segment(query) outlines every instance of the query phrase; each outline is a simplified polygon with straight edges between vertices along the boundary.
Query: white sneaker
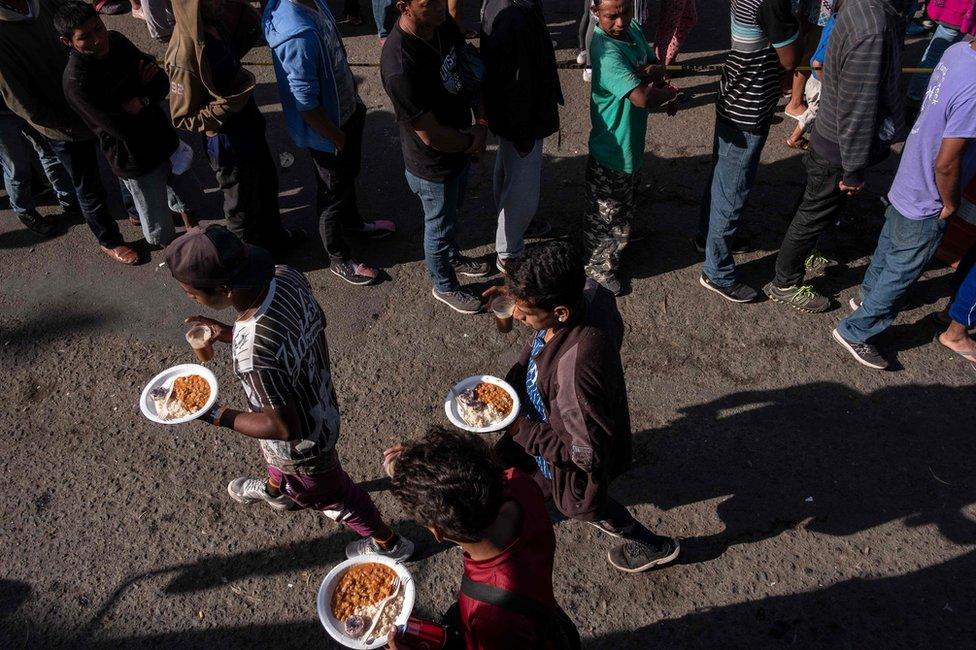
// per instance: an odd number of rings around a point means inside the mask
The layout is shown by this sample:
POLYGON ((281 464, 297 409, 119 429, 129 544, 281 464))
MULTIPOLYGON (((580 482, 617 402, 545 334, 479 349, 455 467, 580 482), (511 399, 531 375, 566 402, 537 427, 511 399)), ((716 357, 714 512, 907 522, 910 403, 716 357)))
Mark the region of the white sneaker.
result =
POLYGON ((373 538, 365 538, 349 543, 345 550, 347 559, 353 559, 360 556, 367 555, 376 554, 384 556, 398 562, 402 562, 408 559, 413 555, 415 547, 414 543, 401 535, 397 543, 392 547, 388 549, 381 549, 373 538))
POLYGON ((591 82, 592 76, 592 70, 591 68, 587 68, 583 70, 583 78, 584 82, 589 83, 591 82))
POLYGON ((274 497, 269 494, 266 489, 266 481, 262 479, 239 477, 229 483, 227 489, 229 495, 237 502, 248 504, 263 501, 276 510, 288 510, 296 506, 291 498, 284 494, 274 497))
POLYGON ((576 57, 576 61, 578 65, 585 65, 587 60, 587 50, 581 50, 576 57))

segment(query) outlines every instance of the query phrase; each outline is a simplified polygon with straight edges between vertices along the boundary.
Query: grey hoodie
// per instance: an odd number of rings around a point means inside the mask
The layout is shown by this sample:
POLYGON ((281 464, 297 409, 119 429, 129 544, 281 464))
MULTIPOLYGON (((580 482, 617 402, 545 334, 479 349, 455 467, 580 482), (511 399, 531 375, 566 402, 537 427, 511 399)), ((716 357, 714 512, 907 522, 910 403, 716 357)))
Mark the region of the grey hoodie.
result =
POLYGON ((62 88, 62 75, 68 59, 67 50, 60 43, 52 22, 55 0, 28 0, 30 14, 25 15, 0 7, 0 94, 10 110, 27 121, 38 131, 50 139, 76 141, 95 137, 78 116, 68 107, 62 88))

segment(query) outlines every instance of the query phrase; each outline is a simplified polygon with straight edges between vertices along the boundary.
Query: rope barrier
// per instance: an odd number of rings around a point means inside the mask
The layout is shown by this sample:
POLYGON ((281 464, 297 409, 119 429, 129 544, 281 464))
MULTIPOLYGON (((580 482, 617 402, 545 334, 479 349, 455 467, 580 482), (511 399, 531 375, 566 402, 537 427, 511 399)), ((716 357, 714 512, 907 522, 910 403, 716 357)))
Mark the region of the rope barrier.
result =
MULTIPOLYGON (((690 73, 722 73, 725 64, 676 64, 666 66, 667 72, 690 73)), ((900 72, 908 75, 920 73, 927 74, 933 74, 934 68, 912 67, 903 67, 900 72)), ((573 61, 557 61, 557 69, 581 69, 585 67, 573 61)), ((378 68, 380 63, 366 62, 349 62, 350 67, 359 68, 378 68)), ((266 67, 271 66, 272 62, 258 61, 246 61, 242 64, 249 67, 266 67)), ((807 72, 813 69, 809 66, 798 66, 795 71, 807 72)))

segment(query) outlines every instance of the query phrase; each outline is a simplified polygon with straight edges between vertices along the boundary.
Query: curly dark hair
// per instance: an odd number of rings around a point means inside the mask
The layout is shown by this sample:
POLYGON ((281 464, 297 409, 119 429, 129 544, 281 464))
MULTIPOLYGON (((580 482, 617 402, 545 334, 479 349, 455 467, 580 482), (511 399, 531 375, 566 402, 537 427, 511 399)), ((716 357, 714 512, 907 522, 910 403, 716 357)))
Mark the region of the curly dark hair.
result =
POLYGON ((74 0, 69 0, 56 8, 53 17, 53 24, 58 34, 66 38, 71 38, 75 29, 80 27, 98 14, 91 4, 74 0))
POLYGON ((471 434, 448 431, 439 427, 433 427, 419 440, 406 443, 403 451, 396 461, 391 482, 391 492, 409 515, 423 525, 435 527, 446 537, 454 541, 465 542, 480 540, 482 534, 497 518, 503 499, 504 482, 503 469, 492 459, 489 447, 483 439, 471 434))
POLYGON ((550 310, 558 306, 574 307, 582 297, 586 279, 582 253, 576 245, 565 241, 549 241, 527 247, 522 256, 506 262, 507 287, 515 298, 542 309, 550 310))

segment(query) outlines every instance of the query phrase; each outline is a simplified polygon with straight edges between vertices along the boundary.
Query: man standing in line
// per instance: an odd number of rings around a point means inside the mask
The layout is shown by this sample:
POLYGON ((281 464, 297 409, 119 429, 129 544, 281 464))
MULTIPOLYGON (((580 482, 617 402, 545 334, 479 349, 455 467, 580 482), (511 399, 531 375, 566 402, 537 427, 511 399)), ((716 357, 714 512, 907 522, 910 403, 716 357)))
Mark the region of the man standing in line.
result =
MULTIPOLYGON (((506 261, 523 253, 525 237, 537 209, 540 194, 543 139, 559 130, 559 108, 563 101, 552 43, 539 0, 488 0, 484 7, 481 41, 481 53, 485 64, 484 105, 490 128, 500 139, 494 169, 493 188, 498 220, 495 244, 498 268, 503 271, 506 261)), ((543 236, 545 231, 537 227, 534 236, 543 236)))
MULTIPOLYGON (((217 12, 217 0, 188 0, 174 4, 176 27, 166 52, 165 67, 170 79, 170 113, 174 125, 187 131, 206 133, 208 157, 223 195, 224 213, 229 229, 246 243, 258 245, 276 254, 305 238, 301 230, 285 230, 281 223, 278 201, 279 186, 276 166, 265 136, 265 121, 253 97, 255 82, 253 74, 241 65, 240 60, 251 43, 240 43, 226 30, 227 24, 217 12)), ((219 5, 247 17, 247 23, 256 25, 259 19, 255 9, 241 0, 220 0, 219 5)))
POLYGON ((480 101, 463 80, 464 37, 456 23, 447 16, 445 0, 398 0, 396 5, 400 15, 383 48, 381 56, 381 79, 393 105, 400 132, 408 186, 421 200, 424 212, 424 242, 425 262, 433 283, 432 296, 461 314, 475 314, 483 309, 481 298, 460 286, 457 276, 483 277, 489 274, 488 263, 460 255, 456 235, 458 213, 463 202, 471 156, 484 153, 488 122, 481 115, 480 101), (478 115, 478 123, 472 127, 472 105, 478 115))
POLYGON ((104 253, 114 260, 131 266, 140 260, 137 252, 125 244, 118 227, 108 210, 106 193, 100 177, 94 135, 68 105, 62 87, 62 75, 68 60, 67 52, 60 43, 53 22, 53 14, 59 3, 54 0, 7 0, 0 7, 0 94, 10 110, 21 117, 50 142, 52 149, 69 173, 84 217, 104 253))
POLYGON ((592 85, 590 99, 591 126, 586 174, 587 205, 585 209, 583 238, 586 245, 586 274, 615 295, 619 295, 624 289, 618 275, 621 254, 628 242, 636 240, 632 224, 643 163, 649 109, 671 101, 676 97, 675 91, 663 84, 664 70, 659 66, 638 22, 633 19, 633 6, 629 0, 597 0, 592 7, 598 22, 591 41, 592 85))
POLYGON ((702 286, 735 303, 745 303, 753 300, 758 292, 737 280, 733 255, 733 238, 757 173, 761 155, 782 90, 792 79, 793 70, 802 55, 802 45, 799 41, 799 25, 789 0, 731 0, 731 25, 732 43, 723 71, 716 103, 716 116, 713 141, 713 167, 702 198, 698 232, 693 244, 706 255, 699 280, 702 286))
POLYGON ((961 170, 964 153, 976 137, 976 43, 957 43, 950 47, 937 64, 921 106, 920 113, 906 142, 896 176, 888 196, 890 203, 886 215, 886 222, 860 289, 860 301, 851 300, 854 311, 837 325, 831 335, 861 364, 876 369, 885 369, 889 364, 868 341, 888 328, 896 316, 910 287, 918 278, 938 247, 950 218, 960 206, 961 170))
POLYGON ((380 275, 379 269, 353 259, 347 237, 378 239, 394 234, 396 224, 386 220, 364 221, 357 206, 356 183, 361 167, 363 130, 367 110, 360 98, 334 18, 324 0, 270 0, 264 9, 263 20, 265 37, 271 49, 286 128, 296 145, 307 148, 315 166, 320 233, 326 251, 330 258, 330 271, 341 279, 355 285, 372 284, 380 275))
POLYGON ((385 522, 368 494, 345 473, 335 448, 340 432, 340 414, 333 383, 325 317, 305 276, 293 267, 275 266, 271 255, 261 248, 245 245, 224 227, 217 224, 191 229, 166 247, 166 264, 189 298, 213 310, 234 310, 233 326, 202 316, 189 317, 186 322, 209 327, 213 340, 232 345, 233 370, 242 383, 249 407, 244 412, 217 403, 199 419, 258 440, 267 466, 267 478, 237 477, 226 486, 231 499, 244 504, 265 503, 275 510, 306 509, 318 510, 338 523, 346 525, 362 538, 346 546, 347 558, 374 552, 403 562, 412 554, 415 544, 393 531, 385 522))
POLYGON ((848 198, 861 192, 865 185, 864 171, 889 156, 891 146, 904 135, 904 107, 900 81, 905 22, 902 3, 897 0, 862 0, 845 4, 838 14, 826 53, 819 111, 811 141, 811 148, 804 158, 808 181, 802 200, 788 229, 776 261, 775 279, 763 288, 769 299, 805 313, 817 313, 830 309, 831 301, 804 282, 806 258, 814 251, 818 239, 838 218, 848 198))

